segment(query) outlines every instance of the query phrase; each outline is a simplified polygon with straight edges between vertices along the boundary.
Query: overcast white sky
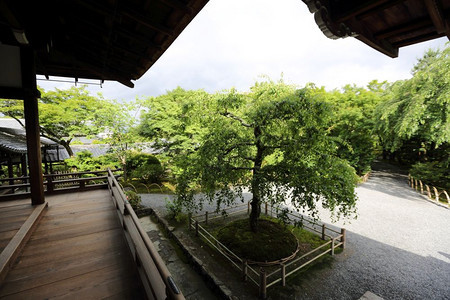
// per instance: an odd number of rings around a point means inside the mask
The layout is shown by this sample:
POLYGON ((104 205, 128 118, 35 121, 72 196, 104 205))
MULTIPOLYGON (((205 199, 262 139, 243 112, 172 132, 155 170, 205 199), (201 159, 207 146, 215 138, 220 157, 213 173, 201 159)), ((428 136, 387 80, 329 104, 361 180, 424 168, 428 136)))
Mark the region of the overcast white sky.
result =
MULTIPOLYGON (((393 81, 411 77, 410 71, 417 59, 429 48, 443 47, 447 39, 443 38, 400 49, 399 57, 394 59, 388 57, 353 38, 334 40, 326 38, 315 23, 313 16, 301 0, 211 0, 156 63, 135 84, 135 88, 131 89, 115 82, 105 82, 102 88, 92 85, 88 87, 93 93, 102 92, 106 98, 128 101, 140 96, 156 96, 180 86, 186 89, 204 89, 209 92, 213 92, 234 87, 245 92, 262 75, 267 75, 277 81, 283 72, 286 82, 302 86, 310 81, 328 89, 339 88, 346 84, 352 83, 364 86, 373 79, 393 81)), ((41 81, 37 83, 45 89, 67 88, 73 85, 41 81)))

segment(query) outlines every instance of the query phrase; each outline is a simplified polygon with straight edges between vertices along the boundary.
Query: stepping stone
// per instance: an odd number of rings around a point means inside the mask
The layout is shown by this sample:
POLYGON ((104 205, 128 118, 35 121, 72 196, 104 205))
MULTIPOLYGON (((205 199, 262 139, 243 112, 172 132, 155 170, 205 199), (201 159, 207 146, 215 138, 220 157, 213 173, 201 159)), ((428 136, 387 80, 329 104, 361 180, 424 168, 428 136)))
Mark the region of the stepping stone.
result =
POLYGON ((384 300, 384 299, 369 291, 368 291, 360 298, 358 299, 360 300, 384 300))

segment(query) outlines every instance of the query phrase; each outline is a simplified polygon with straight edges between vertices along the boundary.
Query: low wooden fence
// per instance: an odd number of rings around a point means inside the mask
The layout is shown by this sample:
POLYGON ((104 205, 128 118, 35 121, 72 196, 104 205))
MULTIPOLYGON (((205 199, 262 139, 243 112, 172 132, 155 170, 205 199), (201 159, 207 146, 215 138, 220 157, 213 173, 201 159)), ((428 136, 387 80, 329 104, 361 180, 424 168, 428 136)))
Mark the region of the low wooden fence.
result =
MULTIPOLYGON (((189 230, 194 230, 196 236, 200 237, 206 241, 210 246, 218 252, 235 268, 240 271, 244 281, 250 281, 258 287, 260 298, 266 299, 267 293, 267 289, 280 282, 285 287, 287 277, 292 275, 321 257, 327 254, 334 255, 336 247, 345 248, 346 231, 343 227, 338 231, 331 228, 324 223, 320 223, 304 216, 291 212, 286 213, 294 224, 302 224, 302 227, 312 232, 317 234, 326 242, 318 247, 308 252, 301 255, 297 255, 288 261, 284 260, 265 264, 256 269, 246 260, 234 253, 214 237, 202 224, 206 225, 213 220, 240 213, 250 213, 250 203, 221 210, 227 214, 213 212, 209 212, 193 217, 189 215, 189 230)), ((281 210, 266 203, 262 212, 268 216, 276 216, 281 210)))
MULTIPOLYGON (((90 190, 109 187, 107 179, 108 175, 108 170, 103 171, 95 171, 85 172, 67 173, 49 174, 43 175, 44 179, 45 193, 50 194, 72 192, 76 190, 90 190)), ((30 190, 29 176, 23 176, 23 177, 0 179, 0 200, 10 200, 29 197, 30 195, 29 188, 30 190), (14 184, 5 184, 5 182, 10 183, 14 184)), ((114 176, 119 176, 117 172, 121 170, 113 170, 117 174, 114 176)))
POLYGON ((185 299, 182 293, 178 288, 165 264, 161 258, 147 234, 140 224, 139 220, 133 209, 111 170, 108 170, 107 180, 107 184, 110 191, 125 233, 126 239, 132 254, 148 297, 150 299, 161 299, 180 300, 185 299))
POLYGON ((426 194, 430 200, 437 202, 435 203, 440 203, 440 201, 445 202, 446 202, 448 207, 450 207, 450 197, 446 190, 441 188, 439 188, 425 184, 419 179, 417 179, 413 177, 409 174, 408 176, 408 180, 409 186, 422 194, 426 194))

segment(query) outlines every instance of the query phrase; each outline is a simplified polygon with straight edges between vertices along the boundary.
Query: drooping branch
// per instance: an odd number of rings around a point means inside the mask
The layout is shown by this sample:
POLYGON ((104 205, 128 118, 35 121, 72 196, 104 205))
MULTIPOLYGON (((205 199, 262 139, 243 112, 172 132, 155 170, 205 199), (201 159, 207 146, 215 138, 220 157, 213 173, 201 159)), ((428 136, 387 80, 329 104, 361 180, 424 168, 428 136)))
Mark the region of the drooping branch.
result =
POLYGON ((231 148, 225 149, 225 150, 223 154, 224 156, 227 155, 233 150, 241 146, 254 146, 257 144, 253 143, 237 143, 230 147, 231 148))
POLYGON ((221 113, 221 115, 225 116, 225 117, 233 119, 239 122, 240 122, 241 125, 245 127, 251 128, 254 126, 251 124, 246 123, 243 119, 229 112, 224 112, 226 113, 221 113))

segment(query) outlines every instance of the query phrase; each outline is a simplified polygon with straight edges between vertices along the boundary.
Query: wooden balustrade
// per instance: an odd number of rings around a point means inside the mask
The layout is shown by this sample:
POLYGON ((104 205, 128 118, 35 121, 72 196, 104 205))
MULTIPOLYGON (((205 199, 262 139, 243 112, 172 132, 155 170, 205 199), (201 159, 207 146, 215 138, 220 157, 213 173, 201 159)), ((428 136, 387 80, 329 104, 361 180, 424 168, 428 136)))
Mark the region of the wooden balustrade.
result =
POLYGON ((450 197, 448 193, 445 189, 434 187, 436 186, 430 186, 417 179, 410 175, 408 175, 408 182, 410 187, 418 191, 422 194, 424 194, 424 188, 423 188, 425 185, 426 194, 430 200, 432 200, 438 203, 446 201, 447 204, 450 208, 450 197), (445 195, 445 199, 443 196, 441 200, 441 195, 445 195), (419 191, 419 187, 420 185, 420 189, 419 191))
POLYGON ((140 224, 139 220, 111 170, 108 170, 107 180, 107 184, 111 192, 112 198, 117 210, 118 215, 121 221, 129 247, 135 261, 142 282, 147 293, 148 299, 161 299, 180 300, 185 299, 182 293, 178 288, 173 279, 170 273, 147 234, 140 224))

